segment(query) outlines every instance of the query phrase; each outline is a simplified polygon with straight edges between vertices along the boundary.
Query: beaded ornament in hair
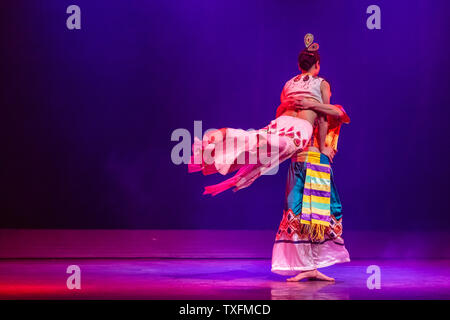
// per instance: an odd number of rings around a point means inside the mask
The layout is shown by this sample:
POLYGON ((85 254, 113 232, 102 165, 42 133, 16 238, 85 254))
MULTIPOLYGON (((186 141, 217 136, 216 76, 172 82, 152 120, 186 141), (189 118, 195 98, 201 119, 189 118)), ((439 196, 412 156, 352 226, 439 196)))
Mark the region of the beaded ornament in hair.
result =
POLYGON ((307 33, 304 38, 304 42, 307 49, 307 51, 312 52, 317 51, 319 48, 319 44, 317 43, 313 43, 314 39, 314 37, 311 33, 307 33))
MULTIPOLYGON (((313 34, 309 33, 307 33, 304 37, 304 41, 306 48, 306 52, 304 49, 303 53, 312 56, 314 56, 313 52, 317 51, 319 48, 319 44, 317 43, 313 43, 314 39, 314 38, 313 34)), ((309 75, 306 75, 303 79, 303 81, 308 81, 309 79, 309 75)))

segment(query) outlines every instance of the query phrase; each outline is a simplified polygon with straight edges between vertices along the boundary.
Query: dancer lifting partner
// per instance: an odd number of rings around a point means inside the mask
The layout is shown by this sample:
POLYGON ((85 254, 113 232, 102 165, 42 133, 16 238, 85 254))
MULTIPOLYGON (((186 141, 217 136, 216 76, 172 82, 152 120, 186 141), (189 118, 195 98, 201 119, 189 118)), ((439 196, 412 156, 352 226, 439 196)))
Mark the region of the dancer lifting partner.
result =
MULTIPOLYGON (((329 86, 325 80, 318 77, 320 66, 319 45, 313 42, 313 35, 308 33, 305 37, 306 48, 299 54, 299 65, 302 73, 287 82, 283 90, 281 98, 283 107, 275 119, 262 129, 246 131, 241 129, 225 128, 204 135, 201 141, 197 138, 194 139, 193 152, 188 168, 190 172, 202 171, 204 175, 216 173, 227 174, 238 170, 234 176, 218 184, 205 187, 205 194, 215 195, 231 188, 236 191, 251 185, 257 178, 307 147, 310 141, 315 123, 318 118, 320 133, 326 132, 327 126, 326 116, 341 118, 346 114, 341 106, 323 103, 322 93, 327 91, 329 86), (315 61, 309 70, 302 69, 301 64, 305 61, 315 61), (247 161, 252 159, 257 161, 247 161)), ((321 139, 325 138, 323 133, 321 139)))
MULTIPOLYGON (((295 275, 286 281, 299 281, 306 278, 329 281, 335 280, 323 274, 317 269, 339 263, 350 261, 349 254, 345 247, 342 235, 342 207, 330 164, 337 150, 337 145, 341 124, 350 122, 349 117, 342 108, 343 115, 336 117, 322 115, 318 117, 319 124, 315 129, 310 143, 305 149, 293 156, 289 167, 283 216, 276 235, 272 256, 272 272, 284 275, 295 275)), ((284 91, 289 91, 291 87, 303 87, 308 86, 308 81, 300 81, 310 74, 317 76, 318 72, 317 63, 321 58, 317 55, 311 55, 305 50, 299 55, 299 64, 302 74, 287 82, 281 97, 281 103, 276 114, 285 114, 288 109, 296 110, 295 101, 287 97, 284 91)), ((320 83, 321 97, 316 96, 318 101, 329 104, 331 93, 329 84, 324 80, 317 78, 320 83)), ((305 101, 303 108, 316 102, 305 101)), ((313 86, 309 90, 317 89, 320 85, 313 86)))

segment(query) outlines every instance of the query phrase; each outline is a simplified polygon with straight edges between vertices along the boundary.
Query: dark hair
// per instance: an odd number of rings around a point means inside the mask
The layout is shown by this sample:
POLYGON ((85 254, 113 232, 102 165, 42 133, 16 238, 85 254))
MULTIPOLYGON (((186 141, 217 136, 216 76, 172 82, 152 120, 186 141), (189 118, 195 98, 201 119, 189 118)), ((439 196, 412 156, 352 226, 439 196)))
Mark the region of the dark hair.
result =
POLYGON ((318 52, 319 51, 308 51, 306 47, 305 49, 301 51, 298 57, 298 63, 301 69, 304 70, 309 70, 315 63, 319 61, 320 63, 320 56, 318 52))

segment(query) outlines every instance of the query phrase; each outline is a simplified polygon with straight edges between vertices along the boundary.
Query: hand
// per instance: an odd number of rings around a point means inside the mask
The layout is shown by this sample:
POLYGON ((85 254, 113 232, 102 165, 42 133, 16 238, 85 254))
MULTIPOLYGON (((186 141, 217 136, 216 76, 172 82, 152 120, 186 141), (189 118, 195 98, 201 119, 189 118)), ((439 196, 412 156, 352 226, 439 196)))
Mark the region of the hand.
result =
POLYGON ((333 149, 329 147, 326 147, 320 150, 322 154, 326 155, 329 159, 331 164, 332 162, 333 164, 333 159, 336 153, 333 149))
POLYGON ((301 97, 300 97, 296 99, 296 104, 299 109, 304 109, 302 110, 310 109, 314 108, 316 104, 317 103, 307 98, 301 97))
POLYGON ((282 103, 283 107, 287 110, 304 110, 313 108, 315 106, 316 102, 310 100, 303 97, 289 97, 285 99, 284 99, 282 103))

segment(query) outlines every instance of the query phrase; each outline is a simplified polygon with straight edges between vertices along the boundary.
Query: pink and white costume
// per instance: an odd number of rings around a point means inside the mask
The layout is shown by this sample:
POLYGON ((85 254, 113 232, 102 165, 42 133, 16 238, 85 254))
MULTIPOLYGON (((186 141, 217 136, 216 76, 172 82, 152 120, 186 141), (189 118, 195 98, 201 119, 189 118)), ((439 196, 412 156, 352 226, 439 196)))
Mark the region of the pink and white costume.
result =
POLYGON ((309 122, 299 118, 288 116, 281 116, 271 121, 268 126, 258 130, 247 131, 240 129, 227 128, 224 140, 209 142, 204 138, 203 142, 196 138, 193 147, 193 154, 189 167, 189 172, 202 171, 205 175, 215 173, 226 174, 238 170, 234 176, 218 184, 205 187, 205 194, 215 195, 231 188, 236 191, 249 186, 259 177, 307 146, 312 134, 313 128, 309 122))
MULTIPOLYGON (((234 176, 218 184, 205 187, 205 194, 215 195, 231 188, 236 191, 249 186, 259 177, 306 147, 309 142, 313 132, 313 126, 306 120, 290 116, 280 116, 261 129, 248 131, 240 129, 226 128, 224 138, 219 131, 212 135, 214 139, 207 135, 204 136, 202 141, 195 137, 192 149, 193 153, 188 168, 189 172, 202 171, 205 175, 216 173, 226 174, 238 170, 234 176), (251 161, 247 159, 256 159, 257 161, 251 161)), ((281 97, 282 102, 286 97, 306 97, 313 98, 322 103, 320 86, 323 79, 306 74, 301 74, 289 80, 284 86, 281 97)))

